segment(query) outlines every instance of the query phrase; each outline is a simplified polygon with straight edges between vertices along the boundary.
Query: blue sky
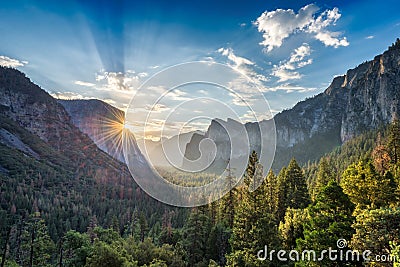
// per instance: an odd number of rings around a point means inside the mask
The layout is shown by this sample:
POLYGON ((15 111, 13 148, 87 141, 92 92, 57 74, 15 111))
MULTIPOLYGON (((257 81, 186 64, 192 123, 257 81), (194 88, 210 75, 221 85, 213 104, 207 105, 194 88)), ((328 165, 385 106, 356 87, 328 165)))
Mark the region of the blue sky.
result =
POLYGON ((400 16, 398 12, 400 5, 397 1, 286 1, 282 0, 214 1, 203 0, 199 1, 72 1, 16 1, 0 2, 0 64, 15 67, 23 71, 36 83, 55 96, 66 98, 99 98, 121 108, 126 107, 135 91, 143 81, 164 68, 177 64, 190 61, 203 60, 228 64, 256 80, 274 113, 292 106, 298 101, 323 91, 335 75, 339 75, 382 52, 400 35, 400 16))

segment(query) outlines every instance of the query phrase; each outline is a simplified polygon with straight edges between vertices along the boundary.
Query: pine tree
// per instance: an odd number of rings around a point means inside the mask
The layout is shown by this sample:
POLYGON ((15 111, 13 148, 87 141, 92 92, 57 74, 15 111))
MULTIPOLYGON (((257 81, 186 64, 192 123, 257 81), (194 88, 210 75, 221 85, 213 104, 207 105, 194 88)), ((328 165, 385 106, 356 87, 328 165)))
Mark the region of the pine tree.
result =
POLYGON ((235 207, 237 203, 237 198, 238 190, 235 186, 237 182, 235 177, 233 175, 230 166, 229 162, 227 171, 228 173, 226 179, 227 187, 232 189, 221 199, 221 219, 226 221, 228 226, 229 226, 232 230, 235 213, 235 207))
POLYGON ((228 266, 251 266, 258 263, 254 252, 262 249, 266 244, 270 247, 278 247, 277 231, 277 227, 274 216, 269 213, 270 207, 266 198, 268 187, 266 182, 262 183, 254 192, 248 189, 252 187, 252 182, 257 184, 263 179, 262 174, 263 172, 262 167, 258 162, 257 154, 253 153, 250 157, 246 175, 246 179, 251 183, 246 183, 240 187, 240 199, 237 208, 233 225, 232 234, 230 241, 233 251, 228 257, 228 266))
MULTIPOLYGON (((350 240, 353 233, 352 224, 354 220, 352 214, 354 207, 349 198, 343 191, 336 181, 330 181, 326 187, 322 188, 321 192, 316 196, 316 200, 314 204, 308 208, 309 218, 304 224, 304 238, 297 240, 297 246, 299 251, 302 251, 306 249, 312 249, 319 252, 330 247, 333 248, 337 247, 337 240, 341 239, 350 240)), ((338 266, 338 262, 326 261, 320 262, 309 262, 308 266, 331 266, 338 266)))
POLYGON ((278 189, 278 179, 277 177, 272 170, 270 170, 267 176, 265 183, 266 183, 265 188, 266 186, 266 199, 268 207, 268 213, 275 215, 277 211, 278 207, 279 192, 278 189))
POLYGON ((289 250, 296 248, 296 240, 300 238, 304 238, 303 231, 303 224, 309 219, 308 210, 306 209, 297 209, 287 208, 285 215, 284 220, 280 222, 279 227, 279 233, 282 241, 282 245, 284 249, 289 250))
POLYGON ((141 212, 139 216, 139 220, 140 234, 140 241, 143 242, 147 234, 149 229, 147 221, 145 216, 143 212, 141 212))
POLYGON ((231 229, 223 223, 218 223, 212 227, 209 237, 208 242, 208 249, 207 258, 212 259, 217 262, 220 266, 224 266, 226 262, 226 257, 225 259, 226 254, 230 253, 230 247, 229 240, 231 233, 231 229))
POLYGON ((390 242, 399 242, 400 230, 400 209, 382 208, 379 209, 369 210, 363 210, 357 215, 356 220, 353 226, 355 230, 355 233, 352 238, 350 245, 352 248, 360 251, 369 250, 373 253, 369 256, 373 259, 376 254, 384 255, 391 251, 390 242))
POLYGON ((302 170, 299 166, 295 159, 293 158, 286 169, 282 169, 278 176, 278 184, 279 192, 278 209, 277 216, 278 220, 282 220, 284 216, 286 209, 290 207, 291 208, 298 209, 305 208, 310 202, 308 191, 305 178, 302 170))
POLYGON ((353 164, 348 167, 342 175, 341 184, 345 193, 349 196, 352 202, 356 204, 361 208, 366 207, 375 207, 387 206, 391 203, 396 201, 396 185, 393 177, 389 171, 383 177, 378 174, 371 162, 360 161, 356 164, 353 164))
POLYGON ((252 185, 254 188, 254 182, 255 184, 254 177, 256 169, 256 165, 258 162, 258 156, 255 150, 254 152, 254 149, 249 157, 248 163, 244 176, 244 182, 248 188, 252 189, 252 185))
POLYGON ((277 177, 277 186, 278 190, 277 195, 278 196, 276 204, 277 205, 276 216, 277 220, 279 221, 283 220, 286 210, 286 201, 285 203, 286 197, 285 199, 287 189, 285 183, 286 185, 286 167, 283 167, 279 173, 277 177))
POLYGON ((396 165, 396 164, 400 162, 400 123, 396 115, 394 118, 392 122, 389 127, 388 144, 388 148, 390 155, 392 163, 396 165))
POLYGON ((184 226, 183 235, 183 243, 187 256, 187 261, 189 266, 193 266, 198 263, 206 261, 206 257, 208 249, 208 241, 209 235, 211 228, 210 218, 203 212, 196 207, 191 213, 188 220, 186 225, 184 226))
POLYGON ((327 158, 322 158, 319 163, 314 187, 312 191, 313 195, 313 199, 315 199, 316 195, 320 192, 320 190, 328 184, 331 180, 335 179, 332 168, 329 164, 329 162, 327 158))
POLYGON ((40 216, 40 212, 36 212, 35 214, 31 215, 24 228, 22 236, 22 240, 23 240, 21 245, 24 252, 23 257, 23 261, 24 265, 31 266, 49 266, 52 254, 55 250, 55 246, 49 235, 47 227, 44 221, 40 216))

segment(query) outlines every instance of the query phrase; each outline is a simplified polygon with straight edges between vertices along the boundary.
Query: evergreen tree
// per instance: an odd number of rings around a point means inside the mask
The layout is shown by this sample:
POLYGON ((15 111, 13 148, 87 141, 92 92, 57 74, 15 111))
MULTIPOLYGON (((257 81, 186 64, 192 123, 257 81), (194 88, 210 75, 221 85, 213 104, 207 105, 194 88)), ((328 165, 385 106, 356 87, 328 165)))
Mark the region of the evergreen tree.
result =
POLYGON ((24 253, 22 259, 23 265, 32 267, 33 266, 51 266, 51 257, 55 250, 55 245, 51 239, 49 235, 47 227, 44 221, 40 216, 41 213, 37 212, 31 215, 24 227, 22 235, 22 242, 21 246, 24 253))
POLYGON ((383 177, 378 174, 371 162, 360 161, 356 164, 350 165, 345 171, 342 176, 341 185, 344 191, 350 198, 352 202, 360 206, 360 208, 367 207, 376 207, 387 206, 392 202, 396 202, 396 185, 393 177, 389 171, 383 177))
MULTIPOLYGON (((335 181, 331 181, 321 191, 317 196, 315 203, 308 208, 309 218, 304 224, 304 237, 297 240, 298 251, 302 251, 308 249, 312 249, 318 252, 320 252, 330 247, 333 248, 337 247, 337 240, 341 239, 350 240, 353 233, 352 224, 354 219, 352 215, 354 207, 349 198, 335 181)), ((336 266, 340 265, 339 263, 326 260, 326 261, 314 263, 309 261, 308 266, 321 266, 320 263, 324 266, 336 266)))
POLYGON ((203 212, 199 208, 195 208, 190 215, 187 223, 184 228, 183 232, 183 245, 187 255, 187 261, 190 267, 196 264, 207 262, 206 257, 208 249, 208 242, 209 234, 211 229, 210 218, 203 212))
POLYGON ((388 254, 391 250, 390 242, 399 243, 400 241, 400 210, 396 209, 380 208, 381 209, 369 210, 364 210, 359 213, 353 226, 355 233, 352 238, 351 243, 351 247, 360 251, 369 250, 373 253, 369 256, 373 259, 376 254, 388 254))
POLYGON ((283 248, 287 250, 293 250, 296 246, 296 240, 300 238, 304 238, 303 231, 303 225, 309 218, 308 209, 297 209, 287 208, 285 215, 284 220, 280 222, 279 227, 279 233, 281 240, 283 248))
POLYGON ((278 177, 279 198, 278 203, 278 210, 277 215, 279 220, 283 219, 286 209, 290 207, 291 208, 298 209, 305 208, 310 202, 308 191, 305 178, 302 170, 294 158, 293 158, 286 169, 282 169, 278 177))
POLYGON ((378 133, 377 142, 377 144, 373 150, 371 154, 375 169, 382 175, 387 171, 390 169, 391 158, 387 148, 383 143, 382 145, 382 138, 380 133, 378 133))
POLYGON ((279 221, 283 220, 286 210, 286 186, 285 188, 286 172, 287 168, 283 167, 279 173, 277 177, 277 186, 278 190, 277 195, 278 196, 276 204, 277 205, 276 212, 276 217, 278 221, 279 221))
POLYGON ((63 250, 63 257, 62 266, 68 267, 79 266, 84 266, 86 263, 86 259, 91 251, 91 247, 90 238, 86 233, 82 234, 77 232, 73 230, 69 230, 63 238, 63 244, 62 242, 63 250))
POLYGON ((268 207, 267 209, 269 214, 275 215, 277 211, 278 207, 279 196, 278 185, 278 179, 277 177, 272 170, 270 170, 267 176, 265 183, 266 183, 265 188, 266 186, 266 195, 265 195, 268 207))
POLYGON ((244 182, 247 187, 251 189, 254 185, 255 184, 254 177, 257 163, 259 162, 257 153, 253 150, 250 156, 249 157, 248 163, 244 176, 244 182))
POLYGON ((392 163, 396 165, 396 164, 400 162, 400 123, 397 117, 396 115, 389 127, 388 144, 388 148, 390 155, 392 163))
MULTIPOLYGON (((257 259, 255 253, 261 249, 266 245, 270 247, 278 247, 277 227, 274 216, 269 213, 269 206, 266 198, 266 194, 268 190, 266 181, 255 191, 249 190, 251 183, 246 183, 239 189, 241 197, 236 212, 230 241, 233 251, 228 257, 228 266, 250 266, 261 263, 257 259)), ((257 183, 262 179, 263 168, 258 162, 257 154, 253 153, 250 157, 246 177, 250 181, 257 183)), ((267 261, 263 264, 269 264, 267 261)))
POLYGON ((322 158, 319 163, 316 178, 315 184, 313 189, 312 192, 313 199, 315 199, 316 195, 320 192, 320 190, 328 184, 331 180, 335 179, 335 177, 333 173, 332 167, 331 167, 327 158, 322 158))
POLYGON ((237 182, 235 177, 233 176, 232 171, 230 167, 230 164, 228 164, 228 174, 226 178, 227 187, 232 189, 221 199, 221 219, 226 221, 229 226, 232 230, 235 213, 235 208, 237 204, 237 198, 238 190, 235 186, 237 182))
POLYGON ((208 242, 208 249, 207 258, 214 260, 217 263, 222 266, 224 266, 226 262, 225 254, 230 253, 230 247, 229 240, 231 233, 231 229, 222 223, 218 223, 212 227, 209 237, 208 242))
POLYGON ((143 242, 147 234, 149 229, 147 221, 145 216, 143 212, 141 212, 139 217, 139 221, 140 237, 140 241, 143 242))

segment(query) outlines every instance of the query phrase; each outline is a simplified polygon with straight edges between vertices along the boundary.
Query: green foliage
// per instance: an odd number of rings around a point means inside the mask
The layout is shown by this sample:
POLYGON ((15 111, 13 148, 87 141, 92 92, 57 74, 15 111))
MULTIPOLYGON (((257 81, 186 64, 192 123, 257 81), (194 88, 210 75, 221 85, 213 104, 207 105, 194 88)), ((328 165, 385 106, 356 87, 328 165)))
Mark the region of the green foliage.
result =
POLYGON ((303 171, 298 164, 294 158, 290 162, 287 168, 281 170, 278 176, 278 189, 280 195, 278 201, 277 215, 279 220, 283 219, 285 212, 287 208, 291 208, 298 209, 305 208, 310 202, 306 181, 303 171))
POLYGON ((44 221, 41 217, 39 213, 34 213, 36 214, 31 215, 27 222, 26 222, 22 232, 21 241, 22 256, 21 259, 23 265, 36 266, 51 266, 51 258, 55 250, 55 244, 51 239, 44 221))
POLYGON ((391 256, 394 257, 395 260, 393 264, 393 267, 399 267, 400 265, 400 244, 399 246, 397 242, 390 241, 389 244, 391 248, 391 256))
POLYGON ((284 220, 280 222, 279 227, 279 232, 283 248, 287 250, 295 249, 296 245, 296 240, 304 237, 303 232, 303 224, 309 219, 308 209, 297 209, 287 208, 285 215, 284 220))
MULTIPOLYGON (((337 242, 337 240, 342 239, 350 240, 354 231, 351 226, 353 222, 352 214, 354 206, 350 201, 347 195, 343 193, 342 188, 334 181, 330 181, 326 187, 322 188, 321 192, 317 195, 316 200, 308 209, 309 217, 303 225, 304 229, 304 238, 297 239, 297 243, 298 251, 302 251, 308 249, 312 249, 319 252, 330 247, 335 249, 337 242)), ((324 261, 317 264, 310 262, 307 265, 314 266, 318 266, 323 263, 326 266, 338 266, 335 262, 324 261)))
POLYGON ((362 207, 382 207, 387 206, 392 202, 396 202, 396 197, 395 192, 397 188, 392 175, 388 171, 383 177, 378 174, 371 162, 360 161, 356 164, 350 165, 343 174, 341 184, 345 193, 348 194, 352 202, 362 207))
POLYGON ((389 130, 387 147, 390 155, 391 160, 393 164, 396 164, 400 162, 400 123, 397 117, 395 117, 391 124, 389 126, 389 130))
POLYGON ((333 174, 333 170, 329 163, 328 159, 326 158, 322 158, 319 163, 316 177, 315 184, 312 189, 312 198, 315 199, 316 195, 320 192, 322 188, 326 186, 331 180, 335 180, 335 175, 333 174))
POLYGON ((359 213, 353 226, 355 233, 351 241, 351 247, 358 250, 371 250, 373 254, 371 256, 372 258, 376 254, 387 254, 391 251, 390 242, 394 242, 398 244, 400 241, 400 209, 395 209, 379 208, 381 209, 368 210, 364 210, 359 213))
POLYGON ((215 225, 212 228, 208 238, 208 243, 207 248, 208 252, 207 254, 208 258, 212 259, 217 264, 224 266, 226 262, 225 255, 230 253, 231 247, 230 249, 229 239, 231 235, 231 229, 223 223, 220 222, 215 225))
POLYGON ((187 261, 190 266, 204 262, 207 254, 208 248, 208 236, 211 229, 211 225, 210 218, 199 209, 198 208, 193 210, 193 211, 189 217, 188 221, 184 228, 183 233, 183 246, 187 254, 187 261))
POLYGON ((135 262, 131 262, 129 257, 127 258, 126 252, 120 247, 116 246, 112 246, 104 242, 100 241, 96 241, 90 254, 87 260, 86 267, 132 267, 137 266, 135 262))
MULTIPOLYGON (((228 264, 235 266, 250 266, 258 261, 255 253, 266 245, 273 247, 279 246, 277 226, 274 216, 269 213, 270 204, 265 198, 268 189, 268 184, 264 182, 257 190, 253 191, 249 190, 251 187, 251 183, 245 183, 240 189, 240 200, 236 212, 230 241, 233 251, 228 258, 228 264)), ((263 178, 258 176, 262 174, 262 168, 258 163, 257 154, 253 153, 250 158, 246 178, 250 181, 255 181, 263 178)))
POLYGON ((79 266, 84 266, 86 263, 86 259, 90 253, 92 249, 89 236, 86 233, 82 234, 73 230, 69 230, 63 238, 62 248, 63 252, 63 262, 64 266, 68 267, 79 266))

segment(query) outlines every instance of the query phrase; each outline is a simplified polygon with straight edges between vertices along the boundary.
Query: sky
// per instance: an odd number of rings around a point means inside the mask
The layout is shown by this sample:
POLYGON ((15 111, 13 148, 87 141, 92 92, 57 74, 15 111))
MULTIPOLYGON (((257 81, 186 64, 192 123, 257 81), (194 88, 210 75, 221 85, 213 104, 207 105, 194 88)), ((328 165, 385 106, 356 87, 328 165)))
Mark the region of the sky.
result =
MULTIPOLYGON (((225 86, 233 85, 243 75, 251 80, 268 102, 272 114, 291 107, 299 101, 317 94, 327 88, 332 78, 385 51, 400 35, 399 3, 395 0, 327 1, 244 0, 240 1, 196 0, 190 1, 166 0, 152 1, 104 1, 30 1, 16 0, 0 2, 0 65, 17 68, 25 73, 33 81, 55 97, 71 99, 98 98, 125 110, 143 83, 167 68, 187 62, 200 61, 225 64, 240 73, 225 86)), ((251 120, 262 118, 248 116, 251 109, 245 110, 233 95, 208 86, 192 86, 176 89, 164 103, 146 103, 146 98, 141 98, 142 110, 150 105, 156 108, 171 113, 173 106, 202 91, 206 91, 208 97, 233 108, 238 114, 238 119, 251 120)), ((213 117, 214 106, 210 105, 205 115, 193 127, 204 127, 208 122, 203 119, 213 117)), ((251 99, 251 94, 242 86, 237 86, 238 95, 251 99)), ((182 108, 182 112, 194 111, 192 107, 182 108)), ((137 115, 137 120, 145 121, 145 116, 137 115)), ((180 126, 187 122, 186 118, 181 117, 180 126)), ((179 121, 179 115, 173 119, 179 121)))

